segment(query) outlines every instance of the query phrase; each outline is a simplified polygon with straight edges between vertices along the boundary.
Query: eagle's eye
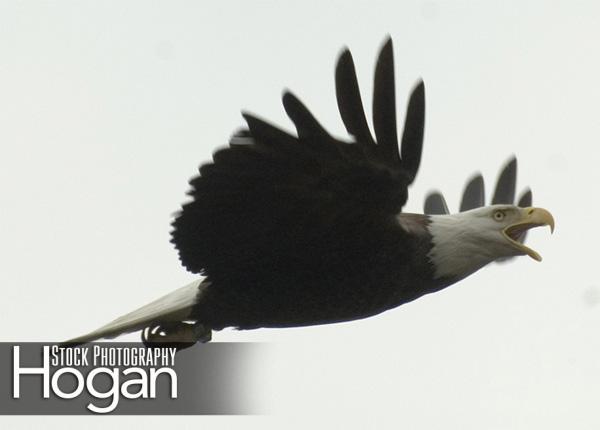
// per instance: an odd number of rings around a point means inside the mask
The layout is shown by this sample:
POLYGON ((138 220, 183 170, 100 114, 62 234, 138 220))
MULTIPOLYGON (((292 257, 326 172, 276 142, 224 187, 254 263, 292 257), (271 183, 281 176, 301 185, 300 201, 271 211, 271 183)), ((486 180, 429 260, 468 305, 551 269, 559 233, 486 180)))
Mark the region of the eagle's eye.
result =
POLYGON ((496 221, 501 221, 505 218, 505 214, 503 211, 499 210, 498 210, 494 212, 493 217, 496 221))

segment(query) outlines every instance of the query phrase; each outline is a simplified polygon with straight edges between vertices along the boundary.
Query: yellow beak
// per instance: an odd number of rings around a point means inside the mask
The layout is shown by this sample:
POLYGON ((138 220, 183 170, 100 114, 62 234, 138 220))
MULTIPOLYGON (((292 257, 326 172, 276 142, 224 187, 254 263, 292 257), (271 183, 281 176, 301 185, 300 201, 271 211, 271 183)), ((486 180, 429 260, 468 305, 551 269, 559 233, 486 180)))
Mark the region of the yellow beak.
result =
POLYGON ((550 212, 542 208, 529 207, 521 209, 521 219, 515 223, 505 228, 502 232, 505 238, 516 248, 525 254, 537 261, 542 261, 542 257, 535 251, 518 241, 518 240, 522 233, 532 228, 543 226, 549 226, 552 234, 553 233, 555 225, 554 219, 550 212))

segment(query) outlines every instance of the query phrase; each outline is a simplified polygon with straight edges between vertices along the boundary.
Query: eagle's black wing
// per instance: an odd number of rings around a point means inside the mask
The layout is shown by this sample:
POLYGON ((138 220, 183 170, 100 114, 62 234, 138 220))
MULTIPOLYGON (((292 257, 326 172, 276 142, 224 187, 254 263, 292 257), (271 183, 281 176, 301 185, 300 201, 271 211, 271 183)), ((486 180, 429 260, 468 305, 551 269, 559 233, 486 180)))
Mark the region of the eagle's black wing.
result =
POLYGON ((351 143, 342 142, 330 136, 297 97, 287 91, 283 96, 283 104, 297 131, 296 137, 250 114, 244 114, 248 127, 234 135, 228 147, 214 153, 213 162, 200 166, 200 175, 190 180, 192 201, 183 205, 173 224, 172 238, 184 266, 192 272, 224 277, 230 272, 272 270, 285 270, 291 263, 316 267, 323 255, 333 255, 337 252, 360 253, 360 246, 370 228, 395 228, 394 218, 401 210, 407 199, 407 187, 415 179, 421 155, 424 121, 424 86, 421 81, 413 90, 408 105, 401 146, 398 150, 396 125, 392 43, 389 39, 382 48, 376 66, 373 107, 375 139, 371 136, 364 113, 351 54, 347 49, 341 54, 336 69, 336 93, 342 120, 355 141, 351 143))
MULTIPOLYGON (((512 157, 504 166, 501 170, 496 185, 492 199, 491 204, 514 204, 516 188, 517 162, 516 158, 512 157)), ((482 175, 478 173, 469 180, 466 185, 460 202, 459 211, 462 212, 484 206, 485 204, 485 187, 482 175)), ((424 203, 424 213, 433 215, 438 214, 446 214, 450 213, 444 197, 442 193, 438 191, 432 191, 427 196, 424 203)), ((520 207, 527 207, 532 205, 532 193, 529 188, 525 188, 521 194, 516 204, 520 207)))

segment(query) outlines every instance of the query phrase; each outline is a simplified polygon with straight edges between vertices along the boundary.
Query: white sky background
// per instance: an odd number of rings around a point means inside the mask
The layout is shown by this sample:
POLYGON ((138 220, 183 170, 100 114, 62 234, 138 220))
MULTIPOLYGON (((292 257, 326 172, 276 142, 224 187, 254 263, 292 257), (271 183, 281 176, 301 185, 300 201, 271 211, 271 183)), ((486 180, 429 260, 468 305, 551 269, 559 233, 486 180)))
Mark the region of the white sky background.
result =
POLYGON ((311 427, 443 429, 600 429, 600 285, 597 276, 599 154, 600 6, 595 2, 436 2, 432 1, 354 2, 196 2, 190 1, 28 2, 0 1, 0 279, 1 289, 0 338, 4 341, 61 341, 97 327, 194 279, 179 264, 176 251, 168 244, 171 215, 185 199, 187 181, 242 122, 241 107, 290 128, 279 99, 284 86, 293 89, 332 133, 346 136, 335 104, 333 68, 342 45, 353 51, 364 100, 370 105, 374 60, 386 33, 394 37, 399 117, 403 118, 408 91, 420 76, 426 81, 427 119, 422 167, 410 194, 409 211, 420 211, 426 191, 440 187, 455 211, 465 179, 478 169, 484 174, 490 192, 500 166, 514 152, 519 158, 519 187, 532 186, 535 204, 553 211, 558 225, 554 237, 545 230, 532 233, 528 242, 545 257, 541 265, 525 257, 511 264, 492 265, 451 288, 364 321, 309 328, 215 333, 216 341, 267 341, 276 346, 257 368, 274 414, 264 417, 114 417, 105 422, 91 417, 3 418, 12 425, 98 426, 113 425, 249 428, 311 427))

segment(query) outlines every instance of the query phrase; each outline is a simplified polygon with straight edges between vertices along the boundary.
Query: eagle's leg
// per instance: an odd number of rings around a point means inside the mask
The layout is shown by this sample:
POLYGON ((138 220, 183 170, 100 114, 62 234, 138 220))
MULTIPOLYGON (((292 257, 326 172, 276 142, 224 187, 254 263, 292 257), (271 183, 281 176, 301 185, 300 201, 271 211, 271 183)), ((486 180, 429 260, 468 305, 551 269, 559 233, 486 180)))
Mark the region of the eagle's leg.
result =
POLYGON ((161 347, 176 347, 178 350, 190 347, 199 342, 205 343, 210 341, 212 337, 212 332, 211 328, 197 321, 183 322, 170 322, 157 324, 150 326, 143 330, 142 335, 142 341, 146 347, 152 348, 161 347))

